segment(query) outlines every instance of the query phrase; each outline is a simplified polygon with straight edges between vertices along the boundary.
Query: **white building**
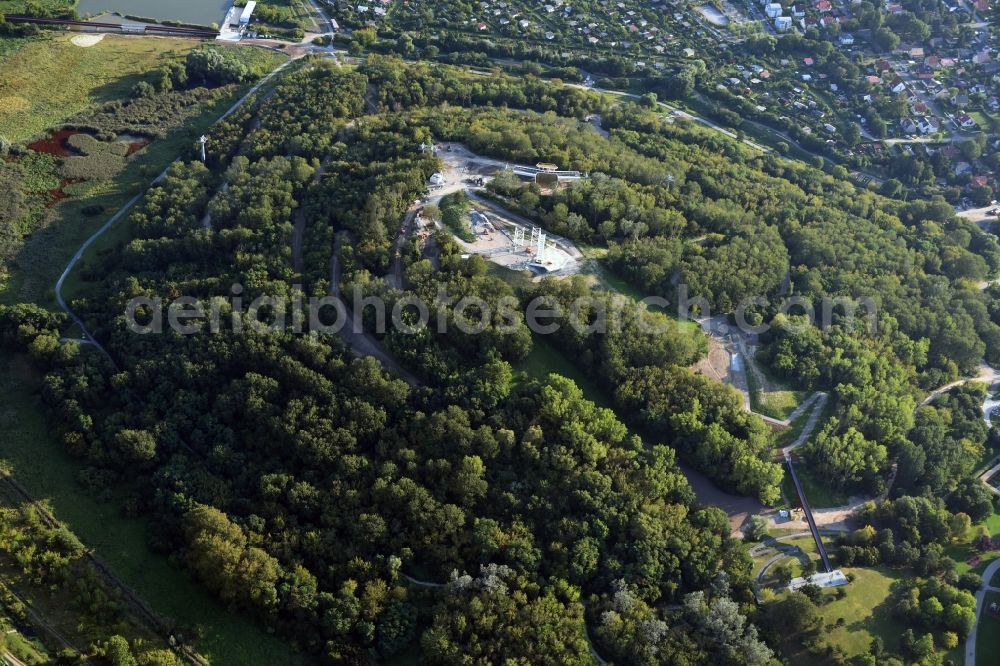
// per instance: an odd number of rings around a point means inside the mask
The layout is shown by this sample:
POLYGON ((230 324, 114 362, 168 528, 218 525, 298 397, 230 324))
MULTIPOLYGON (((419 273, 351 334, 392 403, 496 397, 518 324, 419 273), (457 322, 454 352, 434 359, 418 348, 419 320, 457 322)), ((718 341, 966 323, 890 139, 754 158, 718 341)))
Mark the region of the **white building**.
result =
POLYGON ((779 32, 786 32, 790 30, 792 26, 792 17, 780 16, 774 19, 774 23, 775 29, 779 32))
POLYGON ((257 4, 255 0, 250 0, 246 5, 240 17, 239 22, 241 26, 245 26, 249 24, 252 14, 257 4))
POLYGON ((772 18, 772 19, 780 17, 783 13, 783 9, 781 4, 772 2, 765 7, 765 12, 768 18, 772 18))

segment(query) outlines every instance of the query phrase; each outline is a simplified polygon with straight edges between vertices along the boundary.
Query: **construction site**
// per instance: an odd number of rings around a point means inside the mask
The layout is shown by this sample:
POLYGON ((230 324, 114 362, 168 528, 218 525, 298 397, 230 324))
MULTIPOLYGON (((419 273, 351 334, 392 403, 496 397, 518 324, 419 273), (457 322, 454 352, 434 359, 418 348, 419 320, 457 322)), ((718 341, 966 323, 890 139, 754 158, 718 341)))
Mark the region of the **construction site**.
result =
MULTIPOLYGON (((475 239, 471 242, 455 238, 468 254, 477 254, 496 264, 515 270, 529 270, 538 275, 564 275, 578 272, 583 255, 569 240, 550 234, 527 220, 510 212, 482 194, 482 187, 502 169, 510 169, 524 179, 540 173, 555 174, 558 179, 573 179, 581 177, 578 172, 553 171, 554 165, 522 166, 479 156, 461 144, 444 144, 440 147, 429 144, 422 145, 420 150, 431 150, 442 159, 442 171, 433 175, 429 183, 428 203, 437 203, 446 195, 456 191, 465 191, 473 204, 467 221, 475 239)), ((428 222, 417 216, 418 229, 427 230, 428 222)))
MULTIPOLYGON (((480 205, 469 212, 469 224, 475 238, 471 243, 456 237, 455 241, 470 255, 477 254, 498 265, 514 270, 529 270, 537 275, 570 274, 578 271, 580 254, 578 250, 562 238, 553 238, 541 228, 520 223, 494 211, 488 211, 480 205)), ((418 215, 417 226, 425 235, 432 223, 418 215)))

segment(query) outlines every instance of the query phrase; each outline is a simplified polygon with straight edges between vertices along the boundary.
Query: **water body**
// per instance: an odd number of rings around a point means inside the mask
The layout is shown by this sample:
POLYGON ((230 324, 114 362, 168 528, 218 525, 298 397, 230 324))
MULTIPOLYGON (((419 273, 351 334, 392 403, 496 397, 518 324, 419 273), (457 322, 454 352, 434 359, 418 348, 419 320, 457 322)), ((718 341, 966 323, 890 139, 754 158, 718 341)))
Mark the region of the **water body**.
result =
POLYGON ((160 0, 79 0, 77 10, 80 16, 95 16, 105 12, 117 12, 121 14, 164 21, 173 21, 208 26, 222 21, 231 4, 230 0, 171 0, 167 2, 160 0))

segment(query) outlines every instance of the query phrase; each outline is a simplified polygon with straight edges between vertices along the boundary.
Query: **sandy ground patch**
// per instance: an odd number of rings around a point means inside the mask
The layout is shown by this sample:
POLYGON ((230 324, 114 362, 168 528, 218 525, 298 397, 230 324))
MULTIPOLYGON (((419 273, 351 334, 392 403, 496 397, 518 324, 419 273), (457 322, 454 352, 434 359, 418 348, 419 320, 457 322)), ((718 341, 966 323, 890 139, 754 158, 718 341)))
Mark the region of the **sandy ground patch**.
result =
POLYGON ((93 46, 103 40, 106 35, 102 32, 97 34, 82 34, 73 36, 70 41, 75 45, 84 48, 93 46))

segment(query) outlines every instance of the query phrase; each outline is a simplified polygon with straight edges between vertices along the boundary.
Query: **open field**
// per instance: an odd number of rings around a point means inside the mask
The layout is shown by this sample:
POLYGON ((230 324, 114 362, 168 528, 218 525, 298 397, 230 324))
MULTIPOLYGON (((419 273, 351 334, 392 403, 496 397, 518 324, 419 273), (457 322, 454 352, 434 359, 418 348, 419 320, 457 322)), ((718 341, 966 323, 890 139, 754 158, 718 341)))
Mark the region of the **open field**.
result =
MULTIPOLYGON (((824 624, 820 634, 823 641, 840 648, 850 657, 867 652, 874 636, 882 637, 889 649, 898 652, 900 635, 906 628, 891 617, 888 602, 891 585, 901 577, 901 573, 885 567, 868 568, 843 568, 844 574, 852 574, 857 578, 845 588, 846 596, 838 600, 836 589, 823 590, 824 603, 817 606, 824 624), (844 622, 838 627, 838 621, 842 617, 844 622)), ((810 654, 803 645, 803 636, 787 636, 783 652, 794 666, 810 666, 830 663, 825 656, 810 654)), ((795 546, 801 549, 802 553, 818 563, 815 543, 809 535, 781 541, 782 546, 795 546)), ((790 555, 772 565, 762 582, 762 588, 775 584, 773 573, 775 566, 784 563, 790 564, 794 576, 801 575, 801 557, 790 555)), ((774 555, 774 551, 768 550, 754 557, 754 574, 774 555)), ((783 592, 776 597, 779 601, 787 593, 783 592)), ((779 530, 772 530, 773 535, 780 536, 779 530)), ((833 542, 825 538, 828 548, 833 542)), ((955 659, 957 654, 948 654, 955 659)))
MULTIPOLYGON (((866 653, 874 636, 880 636, 890 650, 899 651, 899 638, 905 628, 891 617, 887 601, 892 583, 899 578, 899 573, 882 567, 876 568, 847 568, 843 572, 856 575, 856 581, 843 588, 847 593, 843 599, 837 599, 835 590, 827 590, 822 594, 831 601, 818 607, 824 623, 821 635, 824 641, 840 648, 850 657, 866 653), (844 621, 842 626, 836 626, 841 617, 844 621)), ((792 664, 810 666, 830 663, 825 657, 809 654, 803 647, 799 636, 789 636, 785 644, 785 652, 792 664)))
POLYGON ((68 33, 20 41, 19 47, 6 54, 0 63, 0 133, 14 143, 38 135, 67 118, 93 105, 128 97, 132 88, 141 78, 141 74, 168 60, 180 58, 200 44, 198 40, 162 37, 145 37, 141 38, 109 35, 98 43, 85 48, 73 44, 68 33))
MULTIPOLYGON (((976 650, 977 664, 984 664, 995 663, 996 655, 1000 654, 1000 619, 984 611, 980 616, 980 623, 977 633, 976 650)), ((985 605, 988 609, 990 602, 1000 602, 1000 593, 990 592, 985 595, 985 605)))

